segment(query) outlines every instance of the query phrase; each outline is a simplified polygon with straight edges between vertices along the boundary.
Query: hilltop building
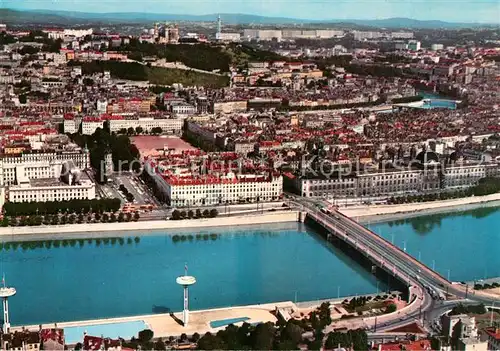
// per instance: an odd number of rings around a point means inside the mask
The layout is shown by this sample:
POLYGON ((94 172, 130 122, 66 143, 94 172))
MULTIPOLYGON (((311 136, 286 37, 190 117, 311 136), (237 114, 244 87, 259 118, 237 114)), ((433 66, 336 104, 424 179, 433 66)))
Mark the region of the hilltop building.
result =
POLYGON ((216 39, 217 41, 230 42, 236 42, 240 41, 241 37, 240 33, 234 32, 222 32, 222 21, 220 16, 219 14, 217 21, 217 26, 216 39))

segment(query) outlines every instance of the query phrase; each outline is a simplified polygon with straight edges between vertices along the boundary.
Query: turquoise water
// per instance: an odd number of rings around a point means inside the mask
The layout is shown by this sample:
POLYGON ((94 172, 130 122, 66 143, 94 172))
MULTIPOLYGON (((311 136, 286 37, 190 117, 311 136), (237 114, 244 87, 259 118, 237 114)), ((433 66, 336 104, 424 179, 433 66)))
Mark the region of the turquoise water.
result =
POLYGON ((68 344, 75 344, 79 342, 83 342, 84 332, 91 336, 110 338, 115 340, 121 337, 126 340, 130 340, 133 336, 137 338, 140 331, 147 329, 147 325, 142 321, 132 321, 130 322, 126 322, 103 324, 99 324, 81 327, 68 327, 64 328, 65 342, 68 344))
POLYGON ((492 207, 452 213, 418 217, 378 224, 366 225, 372 230, 403 249, 406 245, 407 252, 427 265, 447 277, 454 281, 470 281, 495 277, 500 277, 500 207, 492 207))
POLYGON ((231 324, 235 324, 237 323, 246 321, 250 319, 251 318, 245 317, 238 317, 240 318, 235 318, 220 320, 212 321, 210 322, 210 326, 213 328, 217 328, 230 325, 231 324))
POLYGON ((422 91, 418 93, 423 96, 426 99, 430 99, 430 104, 426 104, 421 108, 428 109, 440 108, 451 109, 456 109, 457 106, 455 102, 452 98, 445 96, 440 95, 427 92, 422 92, 422 91))
MULTIPOLYGON (((188 265, 189 273, 197 277, 197 282, 190 290, 190 310, 291 300, 306 301, 336 297, 338 292, 343 296, 377 292, 376 278, 340 251, 324 243, 310 228, 298 223, 283 224, 199 230, 159 232, 142 235, 134 241, 126 239, 142 233, 121 233, 125 238, 45 243, 3 244, 0 253, 0 271, 5 272, 7 283, 17 289, 17 295, 10 299, 11 324, 18 325, 171 312, 182 310, 182 288, 175 284, 176 277, 184 273, 184 264, 188 265)), ((386 288, 380 283, 380 291, 386 288)))
POLYGON ((446 109, 456 109, 456 105, 455 101, 451 100, 432 100, 431 98, 430 103, 426 104, 423 105, 422 108, 427 109, 433 109, 437 108, 446 109))

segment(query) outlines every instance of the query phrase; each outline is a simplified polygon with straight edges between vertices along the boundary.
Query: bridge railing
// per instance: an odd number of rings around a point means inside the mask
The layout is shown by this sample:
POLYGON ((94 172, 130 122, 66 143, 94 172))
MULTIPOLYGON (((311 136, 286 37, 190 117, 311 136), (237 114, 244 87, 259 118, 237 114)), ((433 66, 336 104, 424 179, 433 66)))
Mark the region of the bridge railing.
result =
POLYGON ((353 225, 375 237, 375 239, 382 242, 407 258, 419 267, 424 269, 445 283, 450 284, 450 282, 439 273, 433 270, 425 264, 421 262, 389 241, 363 226, 351 218, 337 211, 337 214, 341 216, 345 219, 351 222, 353 225))

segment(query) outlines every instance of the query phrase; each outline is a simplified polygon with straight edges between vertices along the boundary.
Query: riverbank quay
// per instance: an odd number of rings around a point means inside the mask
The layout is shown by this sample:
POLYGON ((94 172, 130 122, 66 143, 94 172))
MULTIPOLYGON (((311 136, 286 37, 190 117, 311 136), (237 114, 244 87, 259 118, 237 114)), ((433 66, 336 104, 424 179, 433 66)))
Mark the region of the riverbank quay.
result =
POLYGON ((291 222, 295 222, 299 220, 299 212, 291 210, 283 211, 256 213, 243 215, 223 217, 179 220, 158 220, 118 223, 100 223, 59 225, 55 226, 45 225, 29 227, 6 227, 0 228, 0 237, 5 237, 14 236, 19 237, 36 235, 49 238, 58 238, 66 234, 90 234, 94 237, 108 233, 138 231, 172 229, 182 229, 212 227, 265 224, 291 222))
POLYGON ((420 216, 436 214, 449 212, 469 210, 482 207, 491 207, 500 206, 500 193, 490 195, 470 197, 466 198, 427 202, 389 205, 367 205, 347 207, 340 207, 338 210, 343 214, 356 220, 361 223, 372 223, 383 222, 420 216))
MULTIPOLYGON (((74 345, 83 340, 84 334, 114 338, 120 337, 127 339, 137 336, 138 332, 144 329, 149 329, 153 331, 155 337, 165 338, 170 336, 179 337, 183 334, 190 335, 197 333, 202 335, 208 332, 215 333, 226 328, 230 324, 240 325, 244 322, 252 324, 271 322, 275 324, 278 320, 276 316, 280 313, 291 318, 302 318, 316 309, 324 302, 329 302, 332 307, 332 317, 340 321, 342 314, 350 314, 342 306, 342 302, 360 296, 349 296, 345 297, 313 301, 296 302, 288 301, 251 305, 208 309, 189 312, 189 323, 185 328, 182 324, 182 312, 171 312, 156 314, 74 321, 47 323, 38 325, 11 326, 11 332, 26 330, 36 331, 42 328, 62 328, 68 336, 67 345, 74 345), (215 328, 214 324, 220 325, 215 328)), ((400 292, 394 291, 385 293, 362 295, 374 297, 378 295, 395 296, 397 300, 400 292)), ((360 316, 349 320, 366 325, 366 319, 360 316)), ((403 306, 402 311, 408 308, 403 306)))
MULTIPOLYGON (((201 335, 207 332, 216 332, 226 327, 226 324, 222 327, 214 328, 210 325, 211 322, 243 318, 248 323, 262 323, 271 322, 275 323, 277 319, 272 313, 278 308, 289 308, 298 309, 292 302, 282 302, 245 306, 238 306, 205 310, 193 311, 189 312, 189 323, 185 328, 181 321, 183 316, 182 312, 111 318, 80 321, 58 322, 41 325, 42 328, 62 328, 66 330, 77 328, 83 328, 80 343, 83 339, 85 330, 97 330, 101 328, 108 330, 116 329, 116 336, 106 335, 101 335, 104 337, 115 337, 120 336, 119 326, 125 324, 135 323, 153 331, 155 337, 167 337, 171 336, 178 337, 183 333, 190 335, 197 333, 201 335)), ((29 330, 34 331, 39 330, 40 325, 28 325, 30 326, 15 326, 11 328, 11 331, 29 330)), ((74 344, 76 340, 67 340, 68 344, 74 344)), ((134 331, 137 333, 143 329, 134 331)))

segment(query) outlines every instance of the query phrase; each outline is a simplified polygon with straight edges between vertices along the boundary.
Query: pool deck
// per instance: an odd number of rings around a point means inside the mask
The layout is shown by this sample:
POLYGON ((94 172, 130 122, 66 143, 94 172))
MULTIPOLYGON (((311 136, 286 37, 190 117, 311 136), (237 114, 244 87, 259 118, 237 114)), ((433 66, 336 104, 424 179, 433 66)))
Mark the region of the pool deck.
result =
MULTIPOLYGON (((103 324, 111 324, 138 321, 143 321, 154 333, 155 337, 180 336, 183 332, 189 335, 196 332, 202 335, 207 332, 217 332, 218 330, 225 329, 225 326, 218 328, 210 328, 210 321, 247 317, 250 319, 245 322, 251 323, 264 322, 277 322, 276 317, 270 313, 278 307, 283 308, 289 307, 298 308, 291 302, 279 302, 266 304, 237 307, 233 307, 195 311, 190 311, 190 318, 188 326, 184 327, 175 320, 182 320, 182 312, 173 313, 174 318, 169 314, 160 314, 126 317, 67 322, 63 322, 55 324, 43 324, 42 328, 53 328, 57 325, 58 328, 74 327, 78 326, 81 327, 103 324)), ((27 330, 39 330, 39 325, 24 326, 27 330)), ((12 331, 21 330, 22 326, 16 326, 11 328, 12 331)))

